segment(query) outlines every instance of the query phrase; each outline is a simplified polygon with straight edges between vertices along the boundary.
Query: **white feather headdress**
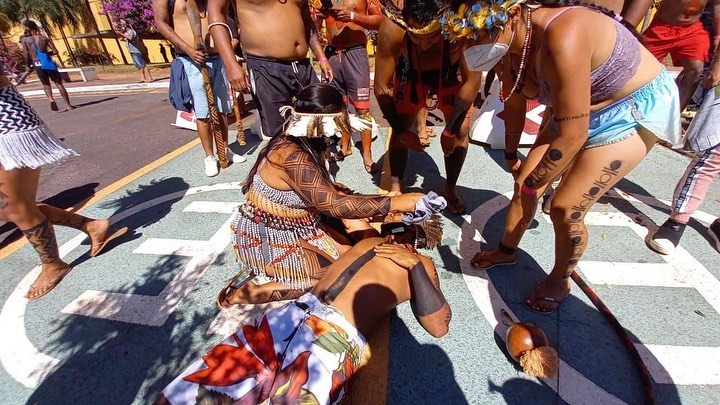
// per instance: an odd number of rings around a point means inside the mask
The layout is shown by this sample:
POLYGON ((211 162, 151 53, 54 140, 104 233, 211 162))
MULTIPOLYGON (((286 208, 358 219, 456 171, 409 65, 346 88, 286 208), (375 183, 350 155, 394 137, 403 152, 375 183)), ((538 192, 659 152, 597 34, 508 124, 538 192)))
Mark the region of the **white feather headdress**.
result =
POLYGON ((290 111, 290 115, 285 124, 285 134, 289 136, 314 138, 338 136, 339 137, 344 133, 350 133, 350 130, 360 131, 367 130, 372 128, 372 122, 364 119, 359 118, 345 111, 336 113, 304 113, 296 112, 292 106, 284 106, 279 109, 282 116, 285 116, 290 111))

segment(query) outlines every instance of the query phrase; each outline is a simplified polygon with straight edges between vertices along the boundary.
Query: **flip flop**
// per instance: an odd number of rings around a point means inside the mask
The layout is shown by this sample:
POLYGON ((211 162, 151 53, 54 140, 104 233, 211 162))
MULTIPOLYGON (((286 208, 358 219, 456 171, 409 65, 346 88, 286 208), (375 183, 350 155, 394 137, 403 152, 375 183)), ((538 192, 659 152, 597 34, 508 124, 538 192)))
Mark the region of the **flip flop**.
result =
POLYGON ((232 294, 232 292, 243 287, 253 276, 251 275, 247 275, 244 271, 240 271, 221 289, 217 296, 216 301, 217 306, 221 309, 227 309, 237 304, 233 304, 228 301, 228 297, 232 294))
POLYGON ((377 166, 374 162, 369 165, 368 164, 364 164, 364 167, 367 173, 372 174, 374 174, 378 172, 378 170, 377 166))
POLYGON ((525 307, 529 310, 541 314, 550 314, 558 309, 563 300, 559 301, 551 297, 539 297, 534 299, 534 302, 539 301, 543 301, 551 303, 556 303, 559 305, 554 308, 550 310, 541 310, 535 307, 531 304, 525 303, 525 307))
POLYGON ((27 293, 24 297, 29 301, 31 301, 36 300, 44 296, 54 289, 64 278, 70 271, 72 269, 69 265, 68 267, 64 269, 63 273, 57 278, 57 280, 52 283, 48 289, 39 295, 36 296, 31 298, 27 297, 27 293))
POLYGON ((349 156, 353 153, 346 154, 341 150, 336 153, 332 155, 331 155, 329 160, 336 162, 343 162, 347 156, 349 156))
POLYGON ((447 208, 450 213, 454 215, 462 215, 466 214, 466 208, 464 205, 462 208, 458 209, 454 209, 455 207, 454 206, 460 202, 465 203, 459 198, 461 197, 457 197, 453 200, 447 199, 447 204, 448 202, 447 208))
POLYGON ((106 239, 102 242, 97 243, 91 246, 91 250, 90 257, 95 257, 99 255, 111 241, 122 236, 128 232, 129 228, 127 227, 123 227, 113 232, 110 236, 106 236, 106 239), (93 255, 92 251, 92 247, 96 247, 94 246, 99 246, 93 255))
POLYGON ((59 111, 59 108, 56 102, 54 101, 50 103, 50 107, 52 111, 59 111))
MULTIPOLYGON (((516 264, 517 261, 516 256, 513 260, 509 262, 504 262, 494 263, 489 266, 485 267, 479 267, 477 264, 477 260, 476 262, 475 257, 472 258, 470 263, 472 267, 476 269, 485 271, 493 268, 499 266, 512 265, 516 264)), ((487 253, 485 252, 478 252, 481 253, 487 253)))

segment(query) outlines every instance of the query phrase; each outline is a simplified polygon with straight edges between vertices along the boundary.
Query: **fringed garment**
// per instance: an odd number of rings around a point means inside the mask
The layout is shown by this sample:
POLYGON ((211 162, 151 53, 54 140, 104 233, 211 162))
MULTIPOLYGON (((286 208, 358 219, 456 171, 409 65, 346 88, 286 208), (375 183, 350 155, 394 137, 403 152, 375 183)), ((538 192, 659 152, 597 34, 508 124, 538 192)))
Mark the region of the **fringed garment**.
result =
POLYGON ((44 165, 55 163, 69 156, 77 156, 76 152, 65 147, 53 134, 23 97, 12 84, 0 89, 0 164, 4 170, 11 170, 19 168, 30 168, 35 169, 44 165))
POLYGON ((314 264, 308 261, 309 253, 300 244, 305 241, 334 259, 339 258, 338 245, 320 226, 320 215, 310 210, 313 206, 293 190, 286 191, 274 189, 265 183, 259 174, 255 174, 245 202, 239 208, 231 227, 233 247, 243 270, 247 271, 258 277, 281 283, 291 288, 304 290, 312 286, 309 273, 314 264))

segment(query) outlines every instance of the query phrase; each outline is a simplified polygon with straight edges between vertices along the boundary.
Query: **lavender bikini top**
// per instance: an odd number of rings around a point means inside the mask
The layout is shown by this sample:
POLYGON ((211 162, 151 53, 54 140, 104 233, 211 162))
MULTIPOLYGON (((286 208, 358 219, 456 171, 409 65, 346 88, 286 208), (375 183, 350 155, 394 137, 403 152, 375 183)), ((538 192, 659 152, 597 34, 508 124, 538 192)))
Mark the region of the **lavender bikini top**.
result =
MULTIPOLYGON (((640 44, 630 31, 619 22, 613 19, 617 35, 614 49, 606 60, 591 72, 591 104, 595 104, 605 99, 612 94, 620 90, 635 74, 640 63, 640 44)), ((547 106, 551 106, 549 86, 538 71, 540 86, 539 101, 547 106)), ((558 17, 566 11, 574 7, 568 7, 560 11, 547 22, 543 30, 543 35, 541 41, 541 47, 548 26, 558 17)))

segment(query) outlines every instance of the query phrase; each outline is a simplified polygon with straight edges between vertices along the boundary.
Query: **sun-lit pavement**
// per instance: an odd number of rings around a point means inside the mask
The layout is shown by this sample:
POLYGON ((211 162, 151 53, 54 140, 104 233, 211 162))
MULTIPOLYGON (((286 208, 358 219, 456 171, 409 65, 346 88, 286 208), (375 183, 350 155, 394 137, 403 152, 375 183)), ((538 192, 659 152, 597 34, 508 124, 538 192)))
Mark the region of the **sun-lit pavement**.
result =
MULTIPOLYGON (((95 182, 97 191, 114 183, 114 191, 83 209, 88 216, 111 216, 116 226, 128 226, 132 230, 104 255, 89 259, 87 241, 75 230, 56 228, 64 257, 74 269, 54 291, 34 303, 21 298, 37 273, 38 258, 27 244, 1 260, 0 267, 0 330, 4 331, 0 348, 0 389, 4 403, 120 404, 147 403, 190 362, 224 337, 242 320, 264 309, 253 306, 218 312, 214 295, 237 268, 230 248, 228 220, 235 205, 244 198, 238 189, 262 145, 251 135, 247 147, 230 146, 248 155, 249 163, 233 165, 215 178, 205 178, 199 165, 200 147, 194 146, 147 173, 141 168, 195 138, 192 132, 171 128, 174 113, 159 93, 146 94, 87 98, 97 102, 70 113, 52 114, 41 99, 33 101, 47 121, 83 156, 46 172, 41 187, 43 197, 95 182)), ((523 298, 552 266, 552 226, 541 213, 523 241, 517 265, 481 273, 469 267, 469 258, 482 246, 494 246, 500 238, 511 178, 503 169, 503 153, 473 145, 460 179, 461 193, 468 206, 468 216, 447 216, 443 245, 430 254, 438 266, 443 289, 454 311, 450 334, 438 341, 425 333, 415 321, 408 305, 402 305, 371 341, 373 356, 367 372, 354 384, 354 403, 424 404, 501 403, 638 403, 643 400, 639 377, 628 354, 608 324, 576 287, 557 313, 543 316, 523 308, 523 298), (523 374, 505 353, 496 316, 503 307, 521 320, 540 324, 563 359, 560 375, 552 381, 540 381, 523 374)), ((713 404, 720 396, 720 254, 713 249, 705 228, 720 210, 720 187, 713 185, 702 209, 685 234, 681 247, 672 258, 659 256, 644 246, 644 235, 665 219, 672 190, 689 159, 659 147, 587 216, 592 239, 579 269, 629 332, 650 370, 659 403, 713 404)), ((411 187, 441 191, 444 169, 437 138, 426 154, 412 153, 405 182, 411 187)), ((338 179, 360 193, 377 193, 380 178, 365 175, 358 150, 341 164, 338 179)), ((375 160, 383 159, 385 131, 373 145, 375 160)))

